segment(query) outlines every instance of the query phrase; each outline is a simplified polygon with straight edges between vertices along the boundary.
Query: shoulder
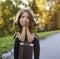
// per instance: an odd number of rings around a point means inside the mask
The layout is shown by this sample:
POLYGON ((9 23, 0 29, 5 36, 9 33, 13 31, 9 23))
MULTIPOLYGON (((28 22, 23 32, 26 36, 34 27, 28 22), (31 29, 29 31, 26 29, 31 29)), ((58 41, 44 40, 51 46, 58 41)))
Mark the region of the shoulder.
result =
POLYGON ((16 36, 14 39, 15 42, 20 42, 19 38, 16 36))
POLYGON ((14 39, 17 40, 15 39, 19 39, 18 36, 20 33, 18 32, 17 31, 14 35, 14 39))
POLYGON ((20 32, 15 32, 14 37, 14 38, 21 34, 20 32))

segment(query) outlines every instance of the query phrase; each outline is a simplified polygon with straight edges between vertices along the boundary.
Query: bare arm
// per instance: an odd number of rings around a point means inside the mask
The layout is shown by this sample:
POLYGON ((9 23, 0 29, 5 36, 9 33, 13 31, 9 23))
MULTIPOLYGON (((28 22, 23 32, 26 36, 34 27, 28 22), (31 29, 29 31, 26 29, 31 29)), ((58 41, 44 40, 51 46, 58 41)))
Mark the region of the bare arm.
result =
POLYGON ((18 31, 17 35, 20 41, 24 42, 25 40, 25 34, 27 34, 27 36, 28 42, 32 42, 34 39, 34 34, 30 32, 28 27, 24 26, 22 29, 22 33, 19 33, 18 31))
POLYGON ((30 32, 28 26, 27 29, 27 34, 28 42, 32 42, 34 39, 34 33, 32 33, 30 32))
POLYGON ((20 32, 17 32, 17 35, 20 41, 24 42, 25 40, 25 27, 23 27, 22 30, 21 34, 20 32))

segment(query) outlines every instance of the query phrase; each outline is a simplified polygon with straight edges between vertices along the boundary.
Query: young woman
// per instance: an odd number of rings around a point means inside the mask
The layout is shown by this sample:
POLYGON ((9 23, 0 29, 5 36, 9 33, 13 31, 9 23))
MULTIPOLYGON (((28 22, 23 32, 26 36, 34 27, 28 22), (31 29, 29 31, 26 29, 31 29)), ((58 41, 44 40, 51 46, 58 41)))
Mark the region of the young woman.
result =
POLYGON ((40 49, 39 40, 38 36, 36 36, 34 32, 36 25, 36 23, 35 23, 33 15, 31 10, 29 9, 21 9, 19 12, 18 10, 17 17, 15 24, 15 28, 17 32, 16 33, 15 37, 14 50, 14 59, 18 59, 19 54, 19 50, 20 42, 25 42, 26 41, 25 38, 25 33, 27 36, 27 41, 34 44, 34 59, 39 59, 40 49))

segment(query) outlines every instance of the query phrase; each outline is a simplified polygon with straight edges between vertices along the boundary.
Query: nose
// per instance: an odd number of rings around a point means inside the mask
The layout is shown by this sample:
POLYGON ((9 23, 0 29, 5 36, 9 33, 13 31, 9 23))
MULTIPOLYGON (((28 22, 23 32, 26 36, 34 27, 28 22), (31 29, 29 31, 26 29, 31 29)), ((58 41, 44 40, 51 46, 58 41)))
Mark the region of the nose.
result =
POLYGON ((27 20, 26 16, 25 18, 24 18, 26 22, 27 20))

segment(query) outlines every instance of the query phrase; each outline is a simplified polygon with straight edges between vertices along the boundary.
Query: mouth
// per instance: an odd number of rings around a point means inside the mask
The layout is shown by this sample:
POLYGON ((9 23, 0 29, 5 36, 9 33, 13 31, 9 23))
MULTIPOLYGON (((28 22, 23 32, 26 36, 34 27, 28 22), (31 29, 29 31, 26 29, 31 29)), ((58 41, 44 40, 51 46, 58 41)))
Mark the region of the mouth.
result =
POLYGON ((25 24, 27 24, 27 22, 22 22, 25 24))
POLYGON ((29 23, 27 22, 22 22, 25 23, 29 23))

